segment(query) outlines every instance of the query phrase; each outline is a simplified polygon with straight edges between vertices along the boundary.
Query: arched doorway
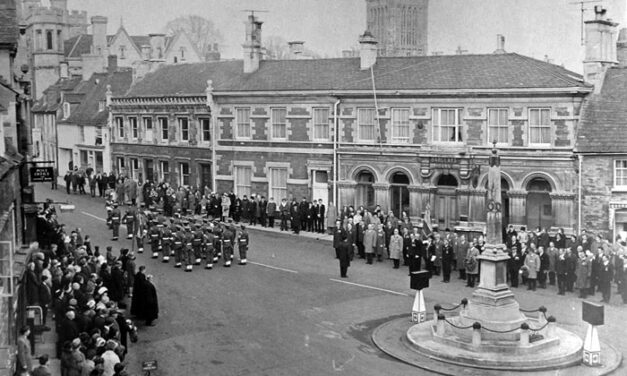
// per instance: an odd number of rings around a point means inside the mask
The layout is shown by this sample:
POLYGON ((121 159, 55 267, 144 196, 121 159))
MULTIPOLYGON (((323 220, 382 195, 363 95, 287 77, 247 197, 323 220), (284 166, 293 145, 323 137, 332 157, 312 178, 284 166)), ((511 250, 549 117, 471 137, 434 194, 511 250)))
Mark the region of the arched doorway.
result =
POLYGON ((458 219, 457 210, 457 200, 456 189, 458 186, 458 181, 456 177, 450 174, 441 174, 436 182, 437 190, 435 200, 435 217, 440 229, 448 228, 452 228, 458 219))
MULTIPOLYGON (((509 191, 510 187, 508 182, 505 178, 501 178, 501 211, 502 223, 505 228, 509 223, 509 216, 510 212, 509 207, 509 198, 507 192, 509 191)), ((485 188, 487 188, 488 183, 486 179, 485 188)))
POLYGON ((356 188, 355 203, 356 207, 362 206, 362 204, 365 208, 372 209, 375 205, 375 195, 373 185, 375 181, 374 175, 368 171, 362 171, 357 175, 356 180, 357 185, 356 188))
POLYGON ((529 229, 534 229, 539 226, 542 227, 550 227, 553 223, 552 202, 549 194, 551 191, 551 185, 545 178, 535 178, 528 182, 526 189, 528 193, 527 198, 526 208, 527 224, 529 229))
POLYGON ((390 197, 391 209, 396 217, 400 218, 403 211, 407 212, 408 215, 411 215, 410 211, 408 186, 410 182, 408 176, 401 172, 395 172, 390 179, 390 197))

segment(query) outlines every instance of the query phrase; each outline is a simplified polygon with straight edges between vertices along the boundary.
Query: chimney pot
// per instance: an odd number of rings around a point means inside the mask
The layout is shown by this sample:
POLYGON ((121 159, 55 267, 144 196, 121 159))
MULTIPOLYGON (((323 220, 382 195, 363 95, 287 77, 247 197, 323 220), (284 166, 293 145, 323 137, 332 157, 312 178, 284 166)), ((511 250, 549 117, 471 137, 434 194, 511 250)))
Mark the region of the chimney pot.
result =
POLYGON ((290 53, 290 57, 294 59, 298 59, 302 57, 303 56, 304 48, 304 42, 302 41, 289 41, 288 44, 290 53))

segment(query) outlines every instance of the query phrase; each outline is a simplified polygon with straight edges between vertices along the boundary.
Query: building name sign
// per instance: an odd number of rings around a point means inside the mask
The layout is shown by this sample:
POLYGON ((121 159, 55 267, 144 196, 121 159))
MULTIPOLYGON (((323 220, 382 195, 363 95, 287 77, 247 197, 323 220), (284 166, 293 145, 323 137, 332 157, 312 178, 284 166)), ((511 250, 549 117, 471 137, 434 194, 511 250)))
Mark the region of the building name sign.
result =
POLYGON ((31 182, 52 182, 54 179, 54 171, 53 167, 30 167, 30 177, 31 182))
POLYGON ((453 157, 431 157, 429 161, 430 163, 430 167, 435 168, 449 169, 458 168, 460 164, 458 159, 453 157))

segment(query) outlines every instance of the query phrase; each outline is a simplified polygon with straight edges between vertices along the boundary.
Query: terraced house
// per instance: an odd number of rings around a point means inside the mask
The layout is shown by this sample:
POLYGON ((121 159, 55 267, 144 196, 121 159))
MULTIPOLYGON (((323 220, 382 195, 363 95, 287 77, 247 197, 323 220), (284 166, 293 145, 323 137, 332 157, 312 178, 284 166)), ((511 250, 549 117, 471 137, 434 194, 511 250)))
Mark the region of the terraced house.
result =
POLYGON ((444 227, 479 225, 485 221, 487 158, 495 142, 502 156, 502 210, 506 222, 518 225, 574 227, 577 176, 573 156, 575 132, 583 99, 593 90, 580 75, 552 64, 505 51, 502 37, 494 54, 441 56, 377 57, 377 40, 368 31, 360 37, 360 58, 270 61, 261 59, 261 21, 249 16, 243 60, 164 66, 133 85, 126 95, 112 99, 114 130, 112 154, 119 170, 157 180, 162 178, 178 185, 206 185, 219 192, 232 191, 239 195, 257 193, 280 200, 285 197, 332 200, 338 205, 375 206, 416 216, 428 213, 434 223, 444 227))

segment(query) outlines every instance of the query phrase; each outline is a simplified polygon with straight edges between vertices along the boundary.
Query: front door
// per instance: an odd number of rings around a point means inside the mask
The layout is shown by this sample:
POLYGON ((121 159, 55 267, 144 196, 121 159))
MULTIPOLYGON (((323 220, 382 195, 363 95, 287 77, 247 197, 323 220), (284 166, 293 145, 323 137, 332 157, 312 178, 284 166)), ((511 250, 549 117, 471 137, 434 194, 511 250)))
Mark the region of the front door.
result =
POLYGON ((147 181, 155 182, 154 175, 154 171, 153 160, 149 159, 144 160, 145 176, 147 181))
POLYGON ((551 199, 548 192, 540 192, 530 191, 527 196, 527 224, 531 230, 541 226, 543 228, 552 226, 553 219, 551 199))
POLYGON ((439 189, 436 198, 435 207, 436 219, 440 230, 447 228, 452 228, 456 224, 457 218, 457 199, 455 190, 447 189, 439 189))
POLYGON ((312 176, 312 201, 322 199, 325 204, 328 203, 328 172, 325 170, 314 170, 312 176))
POLYGON ((203 189, 206 185, 208 187, 212 187, 211 169, 211 165, 209 164, 200 164, 200 185, 203 189))
POLYGON ((391 209, 397 218, 401 218, 402 212, 406 212, 409 215, 411 215, 410 211, 409 198, 409 193, 408 189, 406 185, 393 185, 390 187, 391 197, 391 209))

